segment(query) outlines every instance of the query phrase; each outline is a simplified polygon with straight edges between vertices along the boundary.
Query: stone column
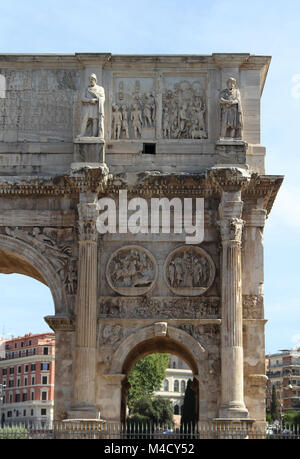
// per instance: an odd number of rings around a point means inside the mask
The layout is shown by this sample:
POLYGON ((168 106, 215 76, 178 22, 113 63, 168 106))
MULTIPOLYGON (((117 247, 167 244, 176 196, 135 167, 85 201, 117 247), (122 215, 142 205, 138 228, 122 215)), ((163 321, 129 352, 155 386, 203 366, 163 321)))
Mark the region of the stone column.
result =
POLYGON ((74 385, 74 394, 72 410, 69 414, 69 418, 88 419, 99 418, 99 412, 95 406, 95 387, 96 365, 96 329, 97 319, 96 315, 97 297, 97 238, 96 221, 98 213, 96 205, 97 199, 97 193, 81 193, 78 207, 79 221, 79 254, 78 277, 76 312, 76 323, 74 385))
POLYGON ((242 291, 241 246, 243 226, 244 222, 241 218, 242 214, 243 204, 241 200, 241 191, 222 191, 222 197, 219 210, 220 216, 220 228, 222 244, 221 280, 222 288, 222 317, 221 340, 221 405, 219 413, 219 418, 229 419, 244 418, 248 418, 248 411, 245 406, 244 401, 243 349, 242 291))

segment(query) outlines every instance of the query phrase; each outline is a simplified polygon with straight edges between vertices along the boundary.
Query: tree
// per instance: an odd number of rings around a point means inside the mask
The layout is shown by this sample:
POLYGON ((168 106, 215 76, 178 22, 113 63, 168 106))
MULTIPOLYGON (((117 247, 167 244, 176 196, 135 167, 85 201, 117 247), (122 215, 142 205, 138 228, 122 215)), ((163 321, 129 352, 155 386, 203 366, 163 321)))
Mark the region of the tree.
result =
POLYGON ((136 401, 142 398, 152 399, 154 392, 160 389, 162 382, 165 379, 170 357, 169 354, 152 354, 145 357, 138 362, 132 370, 129 378, 130 388, 128 394, 128 405, 130 413, 136 401))
POLYGON ((148 421, 155 424, 173 426, 173 409, 171 401, 159 396, 151 398, 147 397, 140 398, 134 402, 132 407, 130 419, 135 422, 143 421, 142 422, 148 421))
POLYGON ((186 430, 187 428, 190 429, 190 427, 194 427, 197 421, 196 398, 195 393, 192 387, 193 382, 189 379, 187 383, 182 410, 181 425, 181 430, 186 430))
POLYGON ((272 390, 272 394, 270 410, 270 414, 273 421, 278 420, 280 420, 280 407, 277 395, 277 393, 275 385, 273 385, 272 390))

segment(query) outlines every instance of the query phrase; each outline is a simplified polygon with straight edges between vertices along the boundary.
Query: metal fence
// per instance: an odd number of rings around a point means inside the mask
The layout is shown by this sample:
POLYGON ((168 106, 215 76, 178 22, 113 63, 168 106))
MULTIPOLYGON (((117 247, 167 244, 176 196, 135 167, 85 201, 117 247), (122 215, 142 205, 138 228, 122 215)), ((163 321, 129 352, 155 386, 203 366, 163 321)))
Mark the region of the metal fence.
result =
POLYGON ((58 422, 54 422, 51 429, 46 426, 17 424, 19 425, 3 425, 0 429, 0 439, 94 439, 131 441, 129 440, 154 441, 161 440, 165 442, 169 442, 191 440, 195 441, 205 439, 300 439, 300 426, 290 425, 286 425, 279 429, 272 428, 254 424, 254 425, 234 423, 202 423, 186 425, 180 428, 174 428, 170 426, 157 425, 153 423, 137 423, 127 422, 123 424, 119 423, 99 422, 95 421, 67 422, 62 421, 58 422))

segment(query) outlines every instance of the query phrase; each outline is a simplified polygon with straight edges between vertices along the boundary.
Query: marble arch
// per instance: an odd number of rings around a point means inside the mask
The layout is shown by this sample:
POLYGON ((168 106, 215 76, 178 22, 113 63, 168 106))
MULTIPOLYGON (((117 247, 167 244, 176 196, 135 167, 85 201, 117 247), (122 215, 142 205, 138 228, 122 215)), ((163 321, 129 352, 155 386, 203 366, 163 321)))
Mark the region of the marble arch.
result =
POLYGON ((0 55, 0 73, 6 81, 6 90, 0 98, 0 252, 3 273, 15 269, 32 276, 48 285, 54 298, 55 314, 45 319, 56 334, 55 419, 99 419, 120 421, 122 385, 136 358, 156 349, 173 349, 186 356, 199 380, 199 419, 265 423, 265 370, 263 230, 283 180, 282 175, 267 175, 265 168, 266 149, 261 143, 260 102, 271 58, 247 53, 175 56, 113 55, 109 53, 77 53, 66 55, 0 55), (118 200, 120 191, 126 190, 129 198, 204 199, 204 240, 195 247, 182 248, 186 243, 185 234, 142 231, 137 234, 123 232, 99 234, 96 223, 99 215, 98 200, 103 197, 118 200), (92 120, 95 129, 85 126, 86 119, 92 120))
POLYGON ((7 274, 12 273, 17 273, 26 275, 32 277, 48 286, 52 295, 54 303, 55 314, 59 314, 65 312, 67 308, 68 301, 64 292, 61 280, 55 271, 49 260, 45 257, 33 247, 22 241, 0 234, 0 271, 7 274))
POLYGON ((170 326, 166 322, 162 322, 143 328, 132 334, 120 344, 114 355, 105 375, 105 380, 106 384, 102 385, 102 391, 99 391, 99 401, 96 394, 96 399, 99 404, 100 410, 107 409, 107 400, 105 396, 106 387, 110 387, 111 392, 111 383, 113 380, 113 395, 110 401, 110 406, 111 420, 124 422, 126 417, 126 402, 128 386, 128 377, 132 368, 139 360, 147 355, 155 353, 168 353, 176 355, 185 360, 193 372, 194 377, 193 382, 197 403, 197 412, 200 420, 201 418, 206 419, 206 413, 201 413, 203 395, 209 388, 207 384, 207 379, 209 363, 209 354, 200 343, 183 330, 170 326))

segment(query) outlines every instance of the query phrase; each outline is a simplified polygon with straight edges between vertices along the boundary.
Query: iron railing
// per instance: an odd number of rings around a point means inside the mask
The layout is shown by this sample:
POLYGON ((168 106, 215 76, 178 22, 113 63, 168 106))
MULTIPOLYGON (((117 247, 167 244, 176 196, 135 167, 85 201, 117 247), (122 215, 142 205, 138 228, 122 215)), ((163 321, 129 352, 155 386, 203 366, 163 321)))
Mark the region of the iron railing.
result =
POLYGON ((65 422, 63 421, 53 422, 52 428, 45 426, 38 425, 14 424, 5 424, 0 427, 0 439, 93 439, 130 441, 131 440, 154 441, 161 440, 166 443, 177 441, 211 439, 300 439, 300 425, 286 425, 279 429, 264 426, 255 424, 253 425, 241 423, 217 423, 211 422, 186 425, 180 428, 173 428, 168 425, 158 425, 154 423, 134 423, 130 422, 122 423, 117 423, 98 421, 71 421, 65 422))

